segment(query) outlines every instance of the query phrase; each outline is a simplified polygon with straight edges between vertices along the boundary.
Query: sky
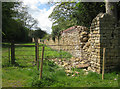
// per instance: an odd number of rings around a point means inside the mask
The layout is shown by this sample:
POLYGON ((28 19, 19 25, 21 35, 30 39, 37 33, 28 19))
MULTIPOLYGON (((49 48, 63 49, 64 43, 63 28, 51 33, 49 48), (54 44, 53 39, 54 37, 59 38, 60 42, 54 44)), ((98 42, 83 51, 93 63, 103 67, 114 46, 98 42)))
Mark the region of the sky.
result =
POLYGON ((50 19, 48 17, 52 12, 55 6, 56 5, 50 5, 48 4, 49 0, 22 0, 23 4, 28 6, 29 8, 28 9, 28 13, 34 18, 38 21, 38 27, 42 28, 40 29, 43 30, 50 34, 52 31, 51 26, 52 28, 52 21, 50 21, 50 19))

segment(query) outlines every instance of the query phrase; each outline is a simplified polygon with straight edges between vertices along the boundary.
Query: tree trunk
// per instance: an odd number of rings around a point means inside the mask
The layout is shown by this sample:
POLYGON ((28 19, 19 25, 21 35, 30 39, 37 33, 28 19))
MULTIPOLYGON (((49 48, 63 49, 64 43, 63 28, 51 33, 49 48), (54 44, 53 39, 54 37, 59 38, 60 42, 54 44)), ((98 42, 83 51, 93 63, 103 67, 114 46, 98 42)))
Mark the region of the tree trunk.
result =
POLYGON ((39 38, 35 37, 34 38, 35 43, 38 43, 38 39, 39 38))
POLYGON ((111 15, 115 17, 117 21, 117 13, 116 2, 109 2, 109 0, 106 0, 105 5, 106 3, 106 13, 111 15))

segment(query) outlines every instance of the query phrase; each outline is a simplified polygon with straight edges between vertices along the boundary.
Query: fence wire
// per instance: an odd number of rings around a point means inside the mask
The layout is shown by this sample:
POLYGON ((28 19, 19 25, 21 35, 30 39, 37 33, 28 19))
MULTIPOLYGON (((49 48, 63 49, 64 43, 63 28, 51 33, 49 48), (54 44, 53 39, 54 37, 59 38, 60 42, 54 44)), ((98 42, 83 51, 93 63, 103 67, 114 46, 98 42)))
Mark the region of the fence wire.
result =
MULTIPOLYGON (((44 54, 44 59, 53 59, 57 58, 59 59, 66 58, 70 58, 72 57, 71 52, 72 54, 73 50, 72 48, 76 46, 76 45, 39 45, 38 49, 39 51, 39 61, 41 58, 42 52, 42 48, 43 46, 45 47, 44 54), (63 48, 65 49, 60 49, 63 48)), ((35 46, 36 48, 35 44, 33 45, 27 45, 15 44, 15 62, 19 63, 20 64, 24 64, 24 65, 28 62, 31 64, 29 65, 33 65, 33 63, 35 60, 36 56, 35 51, 35 46)), ((4 43, 2 50, 2 65, 5 66, 11 63, 11 45, 5 45, 4 43)), ((75 52, 75 49, 74 50, 75 52)))

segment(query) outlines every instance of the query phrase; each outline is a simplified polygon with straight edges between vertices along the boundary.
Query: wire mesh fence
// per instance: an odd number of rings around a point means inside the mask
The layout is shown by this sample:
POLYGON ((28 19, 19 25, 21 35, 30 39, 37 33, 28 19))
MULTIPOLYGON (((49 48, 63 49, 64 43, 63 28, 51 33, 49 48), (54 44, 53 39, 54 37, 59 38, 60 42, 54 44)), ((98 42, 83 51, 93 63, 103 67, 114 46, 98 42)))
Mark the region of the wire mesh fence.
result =
POLYGON ((5 65, 3 66, 8 65, 10 64, 10 44, 3 44, 2 47, 2 65, 5 65))
MULTIPOLYGON (((44 51, 44 55, 43 57, 44 59, 48 59, 51 60, 56 58, 59 59, 68 59, 72 57, 71 53, 75 51, 76 50, 72 48, 77 46, 75 45, 51 45, 39 44, 37 50, 38 48, 38 58, 39 62, 42 56, 42 49, 43 45, 45 47, 44 51)), ((37 57, 36 52, 36 44, 34 43, 30 44, 13 44, 15 45, 14 48, 15 46, 14 52, 15 50, 15 62, 22 66, 35 65, 36 55, 37 57)), ((2 66, 7 66, 11 64, 11 44, 3 44, 2 49, 2 66)))

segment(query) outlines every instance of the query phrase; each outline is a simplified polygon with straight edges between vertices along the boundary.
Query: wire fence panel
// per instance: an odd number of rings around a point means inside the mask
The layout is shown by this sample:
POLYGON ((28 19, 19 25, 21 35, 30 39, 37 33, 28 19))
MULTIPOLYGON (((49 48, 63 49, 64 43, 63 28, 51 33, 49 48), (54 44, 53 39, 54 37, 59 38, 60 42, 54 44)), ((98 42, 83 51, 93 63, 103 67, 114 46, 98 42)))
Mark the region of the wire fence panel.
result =
MULTIPOLYGON (((71 53, 74 52, 72 47, 76 46, 74 45, 49 45, 39 44, 38 47, 39 58, 38 60, 42 59, 41 58, 42 53, 42 49, 43 45, 45 47, 44 52, 44 57, 42 58, 47 59, 53 59, 57 58, 60 59, 64 59, 62 58, 68 59, 72 57, 71 53)), ((36 65, 35 61, 36 59, 36 46, 35 44, 31 45, 15 44, 14 43, 15 47, 14 45, 15 49, 15 62, 19 64, 19 66, 26 66, 26 63, 30 65, 30 66, 32 65, 36 65)), ((10 66, 11 58, 11 46, 10 44, 8 45, 9 44, 5 45, 4 43, 2 54, 2 65, 5 66, 9 64, 10 66)))
POLYGON ((2 65, 4 65, 5 66, 10 64, 10 56, 11 58, 10 51, 10 45, 2 45, 2 65))
MULTIPOLYGON (((28 63, 32 65, 35 58, 35 47, 34 46, 36 45, 28 45, 30 46, 26 45, 28 46, 24 45, 22 45, 18 44, 20 45, 15 44, 15 61, 17 64, 25 66, 27 62, 28 63)), ((11 62, 11 44, 7 45, 9 44, 3 44, 2 49, 2 64, 3 68, 5 66, 10 66, 11 62)))

